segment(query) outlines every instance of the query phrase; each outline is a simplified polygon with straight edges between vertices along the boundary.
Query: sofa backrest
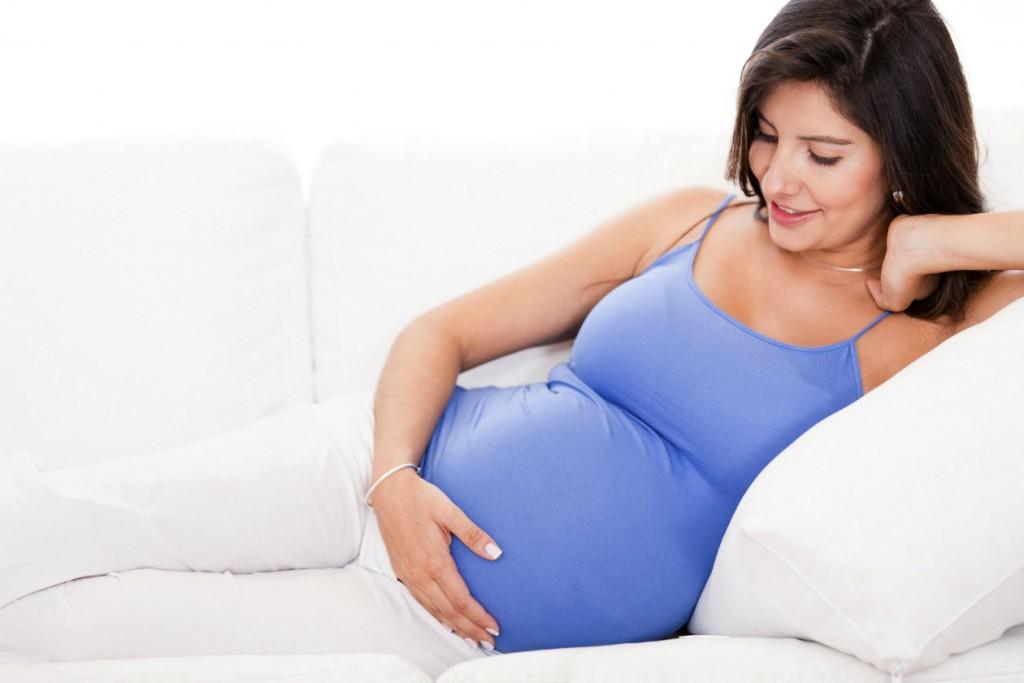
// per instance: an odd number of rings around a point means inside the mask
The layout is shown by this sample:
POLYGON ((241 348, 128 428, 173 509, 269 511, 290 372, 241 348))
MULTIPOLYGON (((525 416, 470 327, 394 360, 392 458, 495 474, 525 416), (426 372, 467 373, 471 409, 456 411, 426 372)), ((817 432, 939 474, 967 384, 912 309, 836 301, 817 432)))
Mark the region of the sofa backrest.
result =
MULTIPOLYGON (((434 306, 547 256, 621 211, 662 192, 694 183, 730 189, 723 176, 731 128, 668 131, 584 131, 574 138, 459 140, 434 137, 394 140, 342 139, 329 146, 314 166, 309 201, 312 311, 316 393, 319 400, 353 388, 373 390, 394 337, 416 316, 434 306)), ((982 186, 995 209, 1024 208, 1024 111, 978 111, 977 128, 982 147, 982 186)), ((462 386, 503 385, 545 381, 550 366, 569 357, 571 341, 521 351, 462 373, 458 380, 462 386)))
MULTIPOLYGON (((297 401, 323 399, 350 389, 373 389, 394 336, 419 313, 552 253, 613 216, 657 194, 692 183, 729 188, 722 177, 729 130, 581 132, 573 138, 409 139, 340 139, 317 160, 305 209, 299 171, 287 150, 257 134, 187 134, 60 142, 0 143, 0 457, 21 450, 33 453, 47 469, 168 448, 242 425, 297 401)), ((979 112, 977 124, 983 147, 983 186, 995 210, 1024 207, 1024 117, 1020 111, 979 112)), ((552 364, 569 357, 571 341, 521 351, 460 374, 459 382, 467 387, 544 381, 552 364)))
POLYGON ((166 448, 244 424, 290 402, 312 399, 303 194, 298 171, 287 155, 270 143, 244 136, 167 135, 151 137, 59 142, 2 143, 0 152, 0 457, 23 449, 35 455, 46 469, 166 448))
MULTIPOLYGON (((596 130, 556 139, 530 138, 451 139, 431 137, 396 140, 341 139, 322 153, 313 170, 309 202, 315 379, 318 400, 354 388, 373 389, 394 338, 417 314, 554 252, 606 220, 650 196, 684 184, 699 183, 728 187, 724 180, 724 130, 697 133, 617 130, 596 130)), ((463 373, 458 380, 464 386, 543 381, 552 364, 567 357, 571 344, 565 342, 518 352, 463 373)))

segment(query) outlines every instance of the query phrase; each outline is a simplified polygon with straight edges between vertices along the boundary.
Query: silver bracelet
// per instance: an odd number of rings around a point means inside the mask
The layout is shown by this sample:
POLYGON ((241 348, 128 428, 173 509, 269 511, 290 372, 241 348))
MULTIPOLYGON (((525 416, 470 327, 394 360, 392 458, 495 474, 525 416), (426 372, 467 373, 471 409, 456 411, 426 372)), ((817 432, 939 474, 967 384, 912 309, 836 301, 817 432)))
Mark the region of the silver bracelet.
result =
POLYGON ((373 507, 370 501, 370 496, 374 490, 385 478, 401 469, 409 467, 415 468, 417 474, 421 473, 418 465, 411 463, 404 463, 393 468, 381 475, 375 483, 370 487, 365 496, 365 502, 369 507, 373 507))

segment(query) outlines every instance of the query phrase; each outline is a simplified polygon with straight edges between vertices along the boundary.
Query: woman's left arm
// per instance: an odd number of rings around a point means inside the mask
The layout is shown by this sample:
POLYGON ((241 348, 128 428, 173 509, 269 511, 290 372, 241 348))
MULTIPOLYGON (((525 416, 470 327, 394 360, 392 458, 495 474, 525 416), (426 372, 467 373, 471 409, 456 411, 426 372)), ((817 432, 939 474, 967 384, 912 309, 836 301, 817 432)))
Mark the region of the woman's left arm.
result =
POLYGON ((867 280, 868 290, 881 308, 896 311, 905 310, 914 300, 928 296, 937 285, 939 273, 961 270, 996 270, 1008 272, 998 274, 986 289, 986 296, 999 308, 1024 295, 1024 210, 963 215, 944 215, 932 214, 899 216, 890 224, 881 277, 867 280))
POLYGON ((909 249, 913 249, 920 264, 928 274, 960 270, 1009 270, 1024 269, 1024 210, 961 215, 938 215, 906 216, 916 228, 904 232, 909 249))

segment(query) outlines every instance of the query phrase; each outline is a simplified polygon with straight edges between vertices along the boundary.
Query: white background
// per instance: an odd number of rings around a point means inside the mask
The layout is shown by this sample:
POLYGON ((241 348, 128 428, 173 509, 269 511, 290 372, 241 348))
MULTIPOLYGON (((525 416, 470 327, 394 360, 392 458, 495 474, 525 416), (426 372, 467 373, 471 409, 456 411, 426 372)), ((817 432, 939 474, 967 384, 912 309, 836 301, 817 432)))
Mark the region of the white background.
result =
MULTIPOLYGON (((763 28, 784 2, 765 0, 733 0, 727 2, 552 0, 459 0, 289 1, 185 0, 158 3, 135 0, 0 1, 0 136, 18 140, 117 135, 200 128, 266 129, 291 151, 307 182, 316 156, 331 142, 342 137, 401 134, 430 131, 464 135, 555 133, 581 127, 672 128, 730 121, 740 67, 763 28)), ((935 4, 947 19, 964 63, 976 107, 1024 106, 1024 75, 1014 46, 1024 23, 1024 4, 1016 0, 938 0, 935 4)))

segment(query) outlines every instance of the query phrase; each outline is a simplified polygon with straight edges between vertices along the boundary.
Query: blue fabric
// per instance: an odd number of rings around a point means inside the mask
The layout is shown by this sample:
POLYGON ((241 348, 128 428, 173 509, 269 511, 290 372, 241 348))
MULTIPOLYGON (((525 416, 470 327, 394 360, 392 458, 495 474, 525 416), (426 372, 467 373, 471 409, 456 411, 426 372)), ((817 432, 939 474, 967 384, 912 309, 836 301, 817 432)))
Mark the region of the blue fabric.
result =
POLYGON ((615 288, 594 307, 580 328, 569 361, 552 366, 546 382, 507 387, 455 388, 421 461, 423 478, 436 484, 501 546, 504 554, 495 562, 478 557, 454 536, 450 551, 471 592, 500 623, 495 649, 502 652, 655 640, 673 635, 689 618, 712 568, 720 542, 740 498, 762 468, 809 427, 863 395, 854 340, 890 313, 885 312, 850 339, 826 346, 802 347, 773 340, 752 330, 714 306, 697 287, 692 268, 695 252, 720 212, 733 199, 731 194, 720 204, 698 240, 664 254, 639 275, 615 288))

